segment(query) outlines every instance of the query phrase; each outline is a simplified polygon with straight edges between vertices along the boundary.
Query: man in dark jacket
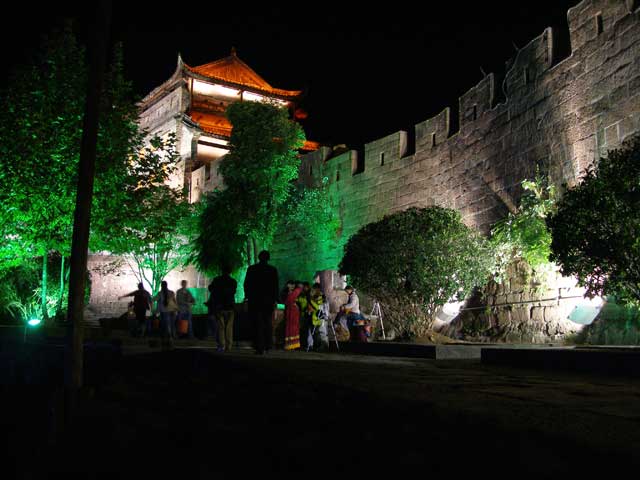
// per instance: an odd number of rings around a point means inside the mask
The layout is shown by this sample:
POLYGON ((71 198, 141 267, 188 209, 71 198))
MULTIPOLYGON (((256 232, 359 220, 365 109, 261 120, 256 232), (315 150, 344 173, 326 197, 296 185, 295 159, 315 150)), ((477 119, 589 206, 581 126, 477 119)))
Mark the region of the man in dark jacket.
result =
POLYGON ((233 330, 235 299, 235 295, 237 287, 237 281, 230 276, 231 269, 228 265, 222 266, 222 275, 214 278, 209 288, 211 295, 210 299, 217 324, 218 330, 218 351, 230 351, 233 340, 233 330))
POLYGON ((272 318, 277 302, 279 294, 278 289, 279 285, 277 269, 269 264, 270 254, 264 250, 259 253, 259 263, 250 266, 246 275, 244 285, 245 297, 248 301, 249 315, 253 323, 255 339, 255 349, 257 354, 262 354, 269 351, 273 345, 272 318))
POLYGON ((146 311, 150 310, 152 301, 150 293, 144 289, 143 283, 138 283, 138 289, 128 294, 117 297, 121 299, 128 297, 133 297, 133 306, 136 318, 137 327, 134 332, 135 337, 136 336, 140 335, 146 330, 145 334, 149 334, 150 328, 149 324, 145 329, 146 311))

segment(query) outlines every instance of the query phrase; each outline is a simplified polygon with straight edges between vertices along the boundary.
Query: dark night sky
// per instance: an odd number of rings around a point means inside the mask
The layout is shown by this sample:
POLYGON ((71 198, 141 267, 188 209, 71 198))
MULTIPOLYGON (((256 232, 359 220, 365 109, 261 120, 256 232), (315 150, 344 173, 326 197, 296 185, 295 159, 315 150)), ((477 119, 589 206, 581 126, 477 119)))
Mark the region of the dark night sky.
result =
MULTIPOLYGON (((579 0, 538 0, 527 2, 459 2, 423 3, 424 13, 417 13, 409 2, 387 3, 386 8, 365 10, 342 3, 300 3, 284 6, 278 1, 268 7, 236 2, 184 2, 185 12, 167 8, 156 2, 114 2, 113 38, 124 42, 126 72, 140 97, 168 78, 174 72, 178 50, 187 64, 194 66, 225 57, 234 45, 240 57, 274 87, 290 89, 309 89, 301 105, 310 115, 303 123, 308 138, 328 144, 345 143, 353 147, 413 125, 457 103, 457 97, 482 79, 481 67, 487 72, 502 73, 506 60, 515 54, 514 42, 520 48, 549 26, 559 27, 566 36, 566 11, 579 0)), ((35 7, 25 2, 15 5, 14 13, 5 16, 5 27, 0 34, 5 68, 34 56, 41 35, 62 17, 79 17, 78 28, 81 35, 86 28, 85 14, 71 3, 35 7)))

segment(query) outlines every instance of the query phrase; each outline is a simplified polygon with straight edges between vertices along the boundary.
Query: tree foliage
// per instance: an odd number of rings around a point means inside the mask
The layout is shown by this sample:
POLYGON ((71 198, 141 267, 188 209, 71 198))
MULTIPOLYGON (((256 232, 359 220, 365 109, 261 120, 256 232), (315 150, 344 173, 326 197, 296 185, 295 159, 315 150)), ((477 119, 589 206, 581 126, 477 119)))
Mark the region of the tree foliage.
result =
POLYGON ((204 271, 215 272, 223 262, 237 268, 243 263, 255 261, 257 250, 268 247, 272 240, 277 225, 280 208, 289 197, 293 187, 292 182, 297 176, 300 161, 297 152, 304 142, 304 135, 300 126, 289 119, 286 110, 270 104, 251 102, 238 102, 228 106, 227 115, 233 126, 230 142, 230 152, 221 160, 220 171, 224 179, 225 188, 206 195, 197 238, 194 243, 196 262, 204 271))
POLYGON ((76 42, 68 26, 64 31, 56 33, 47 39, 42 56, 35 64, 19 69, 14 73, 7 90, 3 92, 0 113, 0 200, 4 207, 2 217, 3 250, 13 253, 17 262, 33 257, 44 256, 52 249, 67 255, 70 247, 75 191, 84 106, 84 87, 86 80, 86 71, 84 67, 84 50, 76 42))
MULTIPOLYGON (((76 40, 69 24, 62 29, 55 31, 42 43, 41 55, 31 64, 20 67, 14 73, 0 100, 0 201, 5 207, 0 214, 0 269, 23 263, 35 257, 41 257, 41 284, 40 291, 43 317, 47 317, 48 257, 60 260, 59 292, 65 292, 64 260, 70 252, 85 101, 87 77, 84 49, 76 40)), ((137 126, 137 110, 133 99, 131 83, 124 80, 121 47, 116 45, 114 57, 103 82, 92 210, 92 244, 96 243, 96 231, 105 229, 116 215, 121 213, 124 196, 130 183, 130 157, 137 150, 142 135, 137 126)), ((66 304, 60 297, 58 305, 66 304)))
POLYGON ((640 138, 636 137, 617 150, 610 151, 606 157, 602 157, 594 168, 589 168, 577 186, 565 192, 558 205, 557 212, 550 217, 547 222, 552 234, 551 258, 560 265, 562 274, 576 276, 581 286, 586 287, 588 296, 613 295, 625 301, 640 302, 640 138))
POLYGON ((165 138, 155 136, 150 139, 148 145, 139 147, 138 155, 130 159, 127 170, 126 183, 113 200, 119 205, 119 209, 108 219, 95 225, 94 248, 119 255, 123 255, 140 282, 145 282, 151 287, 153 294, 159 291, 161 281, 172 270, 187 264, 191 253, 190 245, 196 226, 196 218, 195 207, 190 204, 183 189, 173 187, 168 183, 176 168, 178 156, 175 145, 175 135, 169 135, 165 138))
POLYGON ((402 336, 422 335, 431 327, 438 308, 451 299, 464 299, 474 287, 483 285, 487 280, 492 261, 488 242, 462 223, 459 213, 453 210, 435 206, 427 208, 413 208, 386 216, 380 221, 366 225, 348 240, 340 267, 341 273, 348 274, 355 286, 380 301, 385 309, 385 321, 391 323, 402 336))
POLYGON ((320 186, 314 188, 298 185, 282 208, 280 228, 285 231, 292 233, 295 238, 303 242, 306 250, 311 254, 320 249, 329 248, 333 245, 336 238, 336 233, 342 224, 335 208, 331 203, 328 190, 328 177, 324 177, 320 186))
MULTIPOLYGON (((0 224, 3 243, 0 247, 0 267, 10 267, 34 257, 42 257, 41 293, 43 316, 47 318, 47 259, 50 253, 57 252, 62 263, 70 251, 79 157, 85 101, 87 74, 83 47, 77 43, 69 25, 61 30, 53 32, 43 43, 42 52, 33 64, 21 67, 15 71, 7 89, 2 95, 0 114, 0 202, 6 207, 1 215, 0 224)), ((96 174, 93 216, 107 218, 119 208, 114 199, 125 181, 127 155, 130 151, 132 134, 136 129, 136 110, 131 98, 131 86, 123 80, 120 48, 116 48, 116 54, 106 78, 101 107, 100 130, 97 147, 96 174)))
POLYGON ((522 185, 524 192, 517 212, 509 214, 493 226, 491 234, 491 241, 496 257, 496 279, 501 279, 508 264, 521 257, 535 270, 543 270, 550 265, 549 259, 551 240, 551 235, 546 223, 546 217, 554 211, 557 199, 555 187, 549 183, 547 177, 542 175, 537 171, 534 180, 523 180, 522 185))

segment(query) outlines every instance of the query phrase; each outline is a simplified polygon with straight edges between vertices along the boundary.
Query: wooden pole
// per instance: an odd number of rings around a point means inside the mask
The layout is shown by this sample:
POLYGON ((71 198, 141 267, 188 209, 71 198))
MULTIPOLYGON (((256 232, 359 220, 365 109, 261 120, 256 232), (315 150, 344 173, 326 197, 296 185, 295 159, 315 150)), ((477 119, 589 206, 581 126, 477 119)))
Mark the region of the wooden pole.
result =
POLYGON ((67 383, 73 399, 82 386, 83 368, 83 322, 84 298, 87 264, 89 232, 94 179, 98 129, 100 100, 107 56, 112 6, 110 0, 100 0, 95 3, 88 27, 89 35, 89 72, 80 156, 78 181, 71 254, 69 261, 70 266, 68 312, 68 319, 71 330, 71 355, 67 383))

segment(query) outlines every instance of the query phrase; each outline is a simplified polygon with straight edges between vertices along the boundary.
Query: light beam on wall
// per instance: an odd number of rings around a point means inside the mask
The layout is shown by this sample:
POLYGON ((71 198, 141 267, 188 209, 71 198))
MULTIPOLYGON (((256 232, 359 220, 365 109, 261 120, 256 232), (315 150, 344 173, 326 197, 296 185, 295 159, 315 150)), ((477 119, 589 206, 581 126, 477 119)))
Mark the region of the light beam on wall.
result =
POLYGON ((599 313, 604 303, 602 298, 598 296, 591 299, 585 298, 577 303, 567 318, 573 322, 583 325, 588 325, 592 323, 599 313))

